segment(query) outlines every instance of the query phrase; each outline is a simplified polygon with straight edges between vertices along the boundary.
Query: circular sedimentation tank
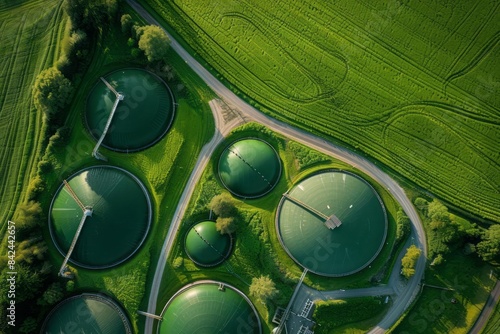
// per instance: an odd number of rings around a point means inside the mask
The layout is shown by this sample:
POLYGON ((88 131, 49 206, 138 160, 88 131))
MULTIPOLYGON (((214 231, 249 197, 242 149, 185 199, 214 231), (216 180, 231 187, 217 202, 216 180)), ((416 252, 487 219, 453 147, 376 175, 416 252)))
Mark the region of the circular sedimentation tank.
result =
POLYGON ((202 221, 193 226, 186 235, 185 242, 185 249, 188 256, 193 262, 200 266, 209 267, 215 266, 223 262, 229 255, 231 250, 232 242, 231 236, 227 234, 221 234, 216 229, 215 222, 211 221, 202 221))
POLYGON ((144 149, 156 143, 167 133, 174 118, 175 104, 173 94, 165 82, 151 72, 139 69, 124 69, 110 73, 103 77, 115 91, 114 93, 100 77, 88 96, 85 115, 87 128, 97 141, 103 132, 117 98, 115 92, 123 95, 123 100, 119 101, 111 123, 102 144, 106 148, 122 152, 132 152, 144 149))
POLYGON ((287 253, 299 264, 310 271, 320 275, 336 277, 352 274, 361 270, 370 264, 376 257, 384 245, 387 233, 387 218, 384 205, 376 191, 364 180, 358 176, 348 172, 328 170, 315 174, 299 182, 282 197, 276 216, 276 226, 280 241, 287 253))
POLYGON ((279 157, 273 147, 263 140, 251 138, 239 140, 229 145, 223 152, 220 157, 218 167, 218 173, 222 183, 230 192, 239 197, 246 198, 256 198, 264 195, 271 191, 278 182, 281 174, 281 165, 279 157))
POLYGON ((260 320, 254 307, 248 298, 240 291, 229 285, 214 281, 201 281, 189 285, 183 288, 174 295, 167 303, 162 313, 163 319, 158 328, 158 334, 169 334, 174 333, 178 334, 209 333, 235 333, 258 334, 262 333, 260 320))
POLYGON ((91 215, 86 218, 82 226, 81 231, 70 257, 70 262, 85 268, 97 269, 108 268, 123 262, 135 253, 146 237, 150 226, 152 212, 150 200, 147 190, 139 180, 132 174, 120 168, 109 166, 95 166, 87 168, 76 173, 66 180, 69 185, 61 184, 54 197, 50 208, 49 227, 53 242, 62 255, 66 256, 87 209, 90 209, 91 215))
POLYGON ((120 306, 108 297, 96 294, 83 294, 68 298, 59 303, 48 315, 42 327, 41 333, 74 333, 125 334, 132 333, 130 322, 120 306))

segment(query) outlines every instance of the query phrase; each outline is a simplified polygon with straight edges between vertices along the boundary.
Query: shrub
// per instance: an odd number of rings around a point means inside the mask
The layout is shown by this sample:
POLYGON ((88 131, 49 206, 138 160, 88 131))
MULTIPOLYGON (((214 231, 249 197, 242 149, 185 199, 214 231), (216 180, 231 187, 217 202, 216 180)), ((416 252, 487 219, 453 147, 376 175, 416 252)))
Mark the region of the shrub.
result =
POLYGON ((37 176, 31 180, 28 186, 28 191, 27 189, 28 195, 28 200, 33 200, 37 198, 45 189, 45 181, 39 176, 37 176))
POLYGON ((373 317, 380 313, 383 309, 381 306, 381 301, 373 297, 361 297, 359 298, 352 298, 344 300, 339 300, 315 301, 315 309, 313 315, 314 320, 321 326, 315 327, 315 333, 321 334, 324 333, 332 333, 335 328, 350 323, 362 321, 373 317))
POLYGON ((64 296, 62 284, 58 282, 53 282, 43 294, 41 298, 41 299, 38 300, 37 304, 42 305, 52 305, 60 301, 64 296))
POLYGON ((134 24, 132 17, 128 14, 123 14, 125 15, 122 15, 120 20, 121 24, 121 28, 123 33, 128 34, 131 32, 132 27, 134 24))
POLYGON ((66 286, 66 288, 65 286, 67 292, 73 292, 75 288, 75 284, 74 280, 69 280, 68 282, 67 280, 66 286))
POLYGON ((183 266, 184 261, 183 257, 179 256, 178 258, 177 256, 173 262, 173 267, 174 269, 178 269, 183 266))

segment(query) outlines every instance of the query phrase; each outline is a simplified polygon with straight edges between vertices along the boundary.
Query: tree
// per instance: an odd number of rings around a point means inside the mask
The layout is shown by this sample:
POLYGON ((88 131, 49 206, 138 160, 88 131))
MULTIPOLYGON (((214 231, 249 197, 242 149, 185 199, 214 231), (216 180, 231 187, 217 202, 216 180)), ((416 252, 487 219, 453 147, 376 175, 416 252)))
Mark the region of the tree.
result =
POLYGON ((433 266, 438 266, 445 262, 445 260, 442 254, 438 254, 431 263, 430 265, 433 266))
POLYGON ((64 290, 62 284, 59 282, 53 282, 47 289, 43 294, 41 298, 41 299, 38 300, 38 304, 41 305, 52 305, 60 301, 64 296, 64 290))
POLYGON ((235 232, 237 228, 234 217, 218 217, 216 221, 216 229, 222 234, 230 234, 235 232))
POLYGON ((478 243, 476 249, 478 253, 484 261, 489 261, 496 260, 500 259, 500 225, 496 224, 497 225, 491 225, 486 232, 485 232, 481 242, 478 243))
POLYGON ((406 253, 404 257, 403 257, 401 261, 402 263, 402 272, 403 276, 407 278, 407 279, 411 277, 415 274, 415 267, 418 260, 421 254, 421 250, 414 245, 413 245, 408 248, 406 253))
POLYGON ((130 35, 131 29, 134 24, 133 20, 130 14, 125 14, 121 16, 121 24, 122 32, 130 35))
POLYGON ((397 223, 396 240, 399 241, 408 236, 411 231, 411 222, 409 218, 401 208, 397 213, 397 223))
POLYGON ((418 209, 422 211, 428 210, 427 209, 428 205, 428 201, 423 198, 419 197, 415 199, 414 203, 417 208, 418 209))
POLYGON ((38 271, 34 271, 33 268, 23 263, 17 263, 16 266, 17 273, 16 290, 16 302, 20 303, 28 300, 32 300, 35 296, 39 294, 44 282, 44 277, 38 271))
POLYGON ((28 185, 28 189, 27 191, 29 200, 33 200, 37 198, 45 189, 46 184, 44 180, 38 175, 30 181, 28 185))
POLYGON ((153 62, 158 60, 162 60, 166 57, 169 47, 170 41, 164 30, 157 26, 153 25, 150 25, 139 28, 138 35, 140 36, 138 44, 139 48, 143 50, 149 62, 153 62))
POLYGON ((450 216, 447 208, 440 202, 436 199, 434 199, 428 206, 428 211, 427 215, 432 221, 436 221, 447 222, 450 220, 450 216))
POLYGON ((17 228, 22 229, 28 229, 36 225, 39 220, 42 213, 42 209, 40 203, 32 200, 18 205, 14 219, 16 223, 17 228))
POLYGON ((68 102, 72 92, 72 86, 70 81, 55 67, 51 67, 41 72, 37 77, 34 85, 33 92, 35 106, 39 111, 43 111, 49 119, 51 118, 64 108, 68 102))
POLYGON ((71 20, 73 30, 82 28, 88 31, 104 27, 112 21, 117 12, 118 5, 116 0, 94 0, 90 1, 86 0, 66 0, 63 7, 71 20))
POLYGON ((228 193, 223 193, 216 196, 214 196, 209 204, 209 208, 218 216, 223 218, 232 217, 236 214, 236 208, 233 199, 228 193))
POLYGON ((267 276, 261 276, 257 278, 253 278, 249 289, 250 295, 254 297, 261 303, 265 304, 268 300, 272 300, 278 293, 278 291, 275 286, 275 283, 267 276))

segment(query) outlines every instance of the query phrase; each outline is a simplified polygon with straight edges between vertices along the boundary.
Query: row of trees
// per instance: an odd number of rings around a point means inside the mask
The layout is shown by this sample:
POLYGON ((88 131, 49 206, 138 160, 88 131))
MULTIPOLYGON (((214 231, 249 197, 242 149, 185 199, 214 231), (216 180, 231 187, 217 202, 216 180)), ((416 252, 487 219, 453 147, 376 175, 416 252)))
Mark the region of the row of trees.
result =
MULTIPOLYGON (((78 74, 84 72, 89 63, 90 41, 96 41, 98 34, 116 20, 118 0, 64 0, 63 7, 70 19, 71 29, 69 36, 62 41, 62 54, 54 66, 41 72, 35 80, 32 93, 35 108, 44 114, 44 121, 47 125, 44 136, 50 136, 44 158, 38 162, 36 176, 31 180, 27 190, 27 201, 18 205, 12 219, 16 224, 16 269, 17 273, 16 290, 16 333, 34 333, 43 320, 46 311, 74 289, 74 281, 61 282, 53 276, 53 267, 47 255, 47 245, 42 236, 43 226, 47 219, 39 202, 45 190, 44 176, 53 170, 51 154, 54 149, 65 144, 69 135, 68 128, 61 127, 66 115, 66 109, 72 97, 74 85, 72 82, 78 74)), ((6 320, 7 294, 0 294, 0 316, 6 320)), ((5 282, 8 256, 0 256, 0 267, 3 268, 0 279, 5 282)), ((0 332, 9 332, 5 321, 0 321, 0 332)))

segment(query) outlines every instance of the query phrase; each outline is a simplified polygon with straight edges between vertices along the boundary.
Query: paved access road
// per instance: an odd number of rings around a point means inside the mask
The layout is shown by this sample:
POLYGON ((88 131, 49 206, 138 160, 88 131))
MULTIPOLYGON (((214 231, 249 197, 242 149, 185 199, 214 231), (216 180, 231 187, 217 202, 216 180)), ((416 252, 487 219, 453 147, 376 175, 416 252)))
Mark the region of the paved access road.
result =
POLYGON ((469 334, 479 334, 484 327, 487 323, 499 300, 500 300, 500 280, 498 280, 494 288, 491 292, 487 301, 484 307, 469 334))
MULTIPOLYGON (((220 82, 200 64, 167 32, 171 41, 171 46, 182 58, 205 82, 217 95, 244 119, 260 123, 281 134, 305 145, 328 155, 344 161, 361 170, 383 185, 401 205, 413 224, 414 243, 424 251, 417 264, 415 276, 408 282, 395 300, 391 309, 371 333, 382 333, 395 322, 409 305, 413 297, 417 294, 420 281, 423 276, 425 268, 425 260, 427 252, 424 231, 418 215, 403 189, 389 176, 368 160, 344 148, 332 144, 321 138, 265 115, 243 101, 220 82)), ((209 158, 215 147, 222 139, 222 131, 226 132, 239 123, 234 121, 231 125, 221 124, 221 115, 215 115, 217 129, 214 137, 203 149, 181 198, 172 222, 159 259, 154 278, 148 305, 148 312, 155 313, 157 296, 167 257, 173 243, 181 218, 185 211, 190 196, 209 158)), ((161 26, 148 12, 133 0, 126 0, 148 23, 161 26)), ((149 317, 146 322, 145 333, 152 333, 153 321, 149 317)), ((219 108, 215 108, 214 112, 217 114, 219 108)))

